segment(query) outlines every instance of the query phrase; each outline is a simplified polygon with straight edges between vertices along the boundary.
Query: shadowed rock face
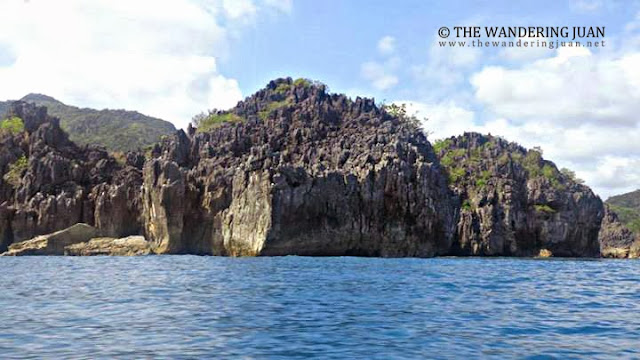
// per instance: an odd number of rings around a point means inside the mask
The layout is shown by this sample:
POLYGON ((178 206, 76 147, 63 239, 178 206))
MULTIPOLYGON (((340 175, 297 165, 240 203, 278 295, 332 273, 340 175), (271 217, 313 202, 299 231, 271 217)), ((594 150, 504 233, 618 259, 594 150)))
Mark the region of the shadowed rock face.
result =
POLYGON ((599 235, 599 239, 601 247, 601 252, 603 257, 620 258, 636 258, 640 257, 640 238, 636 238, 633 232, 620 222, 617 214, 607 205, 605 207, 605 215, 603 219, 601 229, 599 235))
POLYGON ((404 122, 381 111, 369 100, 357 98, 354 102, 343 96, 327 94, 323 86, 295 85, 289 79, 270 83, 268 87, 238 105, 232 112, 245 120, 239 124, 224 124, 207 133, 182 133, 164 142, 159 150, 160 156, 145 165, 143 198, 146 230, 149 238, 158 243, 160 250, 171 253, 196 253, 226 255, 288 255, 431 256, 446 253, 453 242, 455 207, 443 173, 425 136, 404 122))
MULTIPOLYGON (((235 119, 233 123, 221 121, 206 132, 179 131, 153 148, 146 160, 140 154, 128 153, 125 164, 119 164, 103 150, 76 146, 62 133, 55 118, 48 117, 45 111, 23 103, 15 103, 12 110, 28 123, 26 134, 0 137, 0 170, 4 175, 20 156, 28 157, 28 167, 21 175, 18 187, 0 181, 0 241, 5 245, 59 230, 82 221, 97 228, 98 236, 115 238, 143 234, 150 242, 152 252, 162 254, 202 254, 236 256, 299 255, 408 256, 425 257, 441 255, 510 255, 599 256, 598 232, 603 214, 602 202, 590 190, 559 173, 553 164, 539 158, 529 159, 526 150, 505 141, 473 134, 451 139, 435 153, 424 134, 407 121, 375 106, 373 100, 328 94, 324 86, 280 78, 236 106, 226 118, 235 119), (534 173, 547 165, 552 167, 554 177, 534 173), (444 168, 446 152, 456 155, 444 168), (471 161, 479 150, 482 154, 480 162, 471 161), (540 169, 529 168, 532 162, 540 169)), ((100 253, 112 243, 94 243, 77 253, 100 253)))
POLYGON ((458 233, 451 253, 459 255, 498 255, 535 256, 542 252, 556 256, 599 256, 598 234, 604 211, 601 200, 587 187, 578 183, 569 176, 559 171, 553 163, 543 159, 540 152, 523 148, 500 138, 473 133, 461 135, 435 143, 441 162, 446 167, 449 174, 451 190, 460 196, 460 215, 457 227, 458 233))
POLYGON ((48 117, 46 109, 22 102, 15 102, 10 107, 10 115, 20 117, 25 125, 25 132, 18 134, 0 133, 0 175, 0 214, 0 251, 5 251, 9 244, 67 228, 78 223, 96 225, 107 236, 124 236, 140 233, 139 188, 142 182, 141 170, 127 165, 121 166, 103 150, 95 148, 79 147, 69 140, 66 134, 60 128, 58 118, 48 117), (11 184, 4 176, 20 158, 26 159, 28 166, 17 174, 19 182, 11 184))

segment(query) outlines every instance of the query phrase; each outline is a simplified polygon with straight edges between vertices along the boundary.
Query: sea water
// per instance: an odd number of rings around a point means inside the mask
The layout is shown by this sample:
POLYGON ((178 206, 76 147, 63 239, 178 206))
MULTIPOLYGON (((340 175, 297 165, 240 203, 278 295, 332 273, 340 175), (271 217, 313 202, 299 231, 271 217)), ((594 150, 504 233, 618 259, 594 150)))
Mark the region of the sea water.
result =
POLYGON ((489 258, 383 259, 374 258, 328 257, 229 258, 186 256, 154 256, 146 257, 44 257, 0 258, 0 358, 62 358, 66 359, 137 358, 343 359, 558 358, 589 358, 614 359, 640 358, 640 260, 548 260, 489 258))

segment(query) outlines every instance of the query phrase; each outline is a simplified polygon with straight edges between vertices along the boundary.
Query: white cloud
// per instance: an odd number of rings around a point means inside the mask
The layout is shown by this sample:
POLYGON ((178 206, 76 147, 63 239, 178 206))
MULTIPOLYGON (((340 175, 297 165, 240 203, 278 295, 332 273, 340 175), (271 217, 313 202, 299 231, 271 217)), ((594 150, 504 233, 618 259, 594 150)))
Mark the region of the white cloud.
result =
POLYGON ((600 10, 603 6, 603 0, 573 0, 571 3, 571 8, 579 12, 594 12, 600 10))
POLYGON ((561 48, 554 57, 533 62, 516 69, 509 69, 499 66, 486 67, 471 78, 477 99, 498 116, 525 121, 542 118, 556 121, 559 125, 574 126, 585 123, 591 123, 607 126, 636 126, 640 110, 640 66, 640 53, 629 53, 616 58, 607 58, 593 55, 587 48, 561 48))
POLYGON ((481 58, 482 52, 482 48, 474 47, 440 46, 441 38, 435 38, 432 42, 429 52, 427 61, 423 64, 413 66, 411 69, 416 80, 429 83, 439 88, 441 92, 446 89, 454 88, 460 85, 465 81, 467 73, 477 65, 481 58))
POLYGON ((236 81, 218 73, 218 60, 227 57, 232 36, 264 7, 274 8, 275 1, 259 4, 248 0, 220 1, 175 0, 169 1, 138 0, 134 2, 121 0, 61 0, 55 1, 15 1, 3 3, 0 15, 0 52, 8 53, 0 64, 0 99, 18 98, 30 92, 46 93, 70 104, 100 108, 112 107, 133 109, 169 120, 182 127, 186 125, 193 114, 212 107, 227 108, 233 106, 242 96, 236 81))
POLYGON ((361 74, 363 78, 371 82, 371 85, 378 90, 387 90, 397 85, 399 81, 398 77, 393 72, 398 68, 400 61, 398 57, 393 57, 382 63, 372 61, 363 63, 361 67, 361 74))
POLYGON ((429 118, 422 126, 429 134, 429 140, 435 140, 460 135, 466 132, 476 132, 500 136, 510 141, 516 142, 527 148, 539 146, 543 149, 545 158, 554 161, 559 168, 566 167, 576 171, 578 177, 582 178, 594 191, 605 199, 609 196, 627 192, 640 188, 640 146, 636 146, 640 139, 640 126, 633 128, 605 127, 589 124, 568 128, 556 122, 542 119, 517 123, 504 118, 497 118, 480 123, 476 112, 460 104, 450 101, 435 103, 426 103, 407 101, 394 101, 398 104, 405 103, 409 114, 415 115, 419 118, 429 118))
POLYGON ((543 37, 537 38, 531 38, 527 36, 517 39, 506 39, 507 42, 513 41, 515 47, 505 47, 498 53, 501 58, 513 61, 531 61, 546 57, 554 54, 554 51, 548 47, 538 46, 522 46, 526 43, 528 44, 532 42, 541 42, 555 41, 552 39, 548 39, 543 37))
POLYGON ((422 125, 424 130, 428 132, 430 139, 440 139, 461 134, 471 131, 482 131, 482 129, 475 124, 475 114, 474 112, 459 105, 452 101, 437 103, 425 103, 410 101, 395 101, 396 104, 407 104, 407 114, 414 115, 423 121, 422 125))
POLYGON ((481 132, 502 136, 511 141, 515 141, 528 148, 539 146, 543 149, 545 158, 553 161, 560 167, 566 167, 576 171, 577 175, 585 180, 588 185, 593 187, 594 191, 604 197, 630 191, 640 187, 640 167, 636 166, 640 157, 640 147, 636 146, 640 138, 640 128, 627 129, 586 124, 570 128, 560 125, 556 122, 542 119, 520 123, 515 123, 502 118, 482 124, 481 132))
POLYGON ((231 19, 248 18, 252 17, 257 13, 257 9, 254 3, 250 0, 223 0, 223 8, 225 12, 231 19))
POLYGON ((370 82, 371 86, 375 89, 380 91, 389 90, 398 84, 399 79, 396 73, 400 65, 401 61, 398 56, 393 56, 395 49, 395 39, 390 36, 385 36, 378 41, 377 48, 378 52, 382 55, 385 60, 383 61, 368 61, 361 64, 360 73, 362 78, 370 82))
POLYGON ((390 36, 385 36, 379 40, 377 47, 379 52, 383 55, 389 55, 395 52, 395 43, 396 41, 394 37, 390 36))
POLYGON ((497 124, 485 123, 483 128, 529 147, 539 145, 545 150, 545 156, 563 166, 571 168, 603 197, 632 190, 640 187, 640 168, 637 163, 640 156, 640 73, 640 53, 636 50, 622 53, 602 52, 595 54, 585 48, 560 48, 553 57, 526 63, 517 68, 508 68, 501 66, 488 66, 472 76, 471 81, 477 99, 492 116, 511 120, 497 124))
POLYGON ((265 5, 269 6, 275 9, 287 14, 292 12, 293 6, 292 0, 265 0, 265 5))
MULTIPOLYGON (((432 41, 428 57, 424 63, 411 68, 417 82, 429 85, 424 91, 402 96, 416 101, 394 101, 408 104, 409 114, 419 110, 417 116, 430 118, 423 127, 431 133, 430 140, 460 135, 469 131, 498 135, 529 148, 540 145, 544 150, 546 158, 555 162, 558 166, 572 169, 603 198, 640 188, 640 80, 640 12, 633 21, 623 26, 623 33, 606 38, 607 47, 598 49, 578 48, 563 48, 556 50, 545 48, 532 48, 494 49, 497 56, 487 55, 487 50, 474 47, 440 47, 438 37, 432 41)), ((602 4, 603 11, 618 5, 602 4)))

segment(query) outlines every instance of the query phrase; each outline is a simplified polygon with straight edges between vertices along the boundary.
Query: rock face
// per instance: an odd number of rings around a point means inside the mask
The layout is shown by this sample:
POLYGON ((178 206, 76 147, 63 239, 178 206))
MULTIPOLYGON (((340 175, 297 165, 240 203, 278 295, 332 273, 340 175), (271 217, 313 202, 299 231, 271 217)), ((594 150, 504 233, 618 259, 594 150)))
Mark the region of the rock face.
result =
POLYGON ((616 213, 619 221, 638 236, 640 236, 640 189, 632 192, 610 197, 606 202, 612 211, 616 213))
POLYGON ((67 246, 64 249, 64 255, 73 256, 95 256, 99 255, 120 256, 131 256, 148 255, 152 254, 151 244, 142 236, 132 236, 121 239, 107 238, 94 238, 89 241, 67 246))
POLYGON ((5 251, 9 244, 67 228, 78 223, 94 224, 106 236, 118 237, 137 234, 141 231, 139 194, 142 181, 141 169, 129 164, 120 164, 104 150, 97 148, 79 147, 69 140, 67 134, 61 130, 58 119, 49 117, 45 108, 22 102, 14 102, 10 108, 10 116, 20 117, 24 121, 25 132, 17 134, 0 133, 0 251, 5 251), (23 169, 15 164, 24 164, 23 169), (10 182, 8 175, 15 180, 10 182))
POLYGON ((190 253, 239 256, 289 255, 428 256, 446 254, 453 241, 456 210, 452 195, 447 189, 445 177, 424 134, 408 124, 376 107, 373 101, 359 98, 354 101, 342 96, 328 94, 323 86, 295 85, 288 79, 270 83, 267 88, 238 104, 233 113, 243 122, 223 124, 207 133, 182 132, 164 142, 158 152, 160 156, 146 163, 144 170, 143 200, 145 233, 156 245, 159 253, 190 253))
POLYGON ((637 239, 633 232, 620 222, 617 214, 607 205, 605 208, 605 215, 602 221, 601 229, 599 235, 599 240, 601 247, 601 253, 603 257, 620 258, 636 258, 640 257, 640 238, 637 239))
POLYGON ((75 146, 45 110, 26 103, 13 103, 11 112, 25 121, 26 133, 0 135, 0 175, 12 174, 9 181, 0 180, 0 247, 84 222, 95 227, 100 236, 109 237, 66 247, 66 253, 75 255, 148 253, 241 256, 302 255, 328 256, 335 255, 400 257, 404 256, 425 257, 442 255, 529 256, 599 256, 598 232, 604 211, 601 201, 588 189, 541 158, 540 154, 489 136, 471 134, 437 143, 435 149, 406 114, 375 105, 373 100, 328 94, 325 86, 291 79, 278 79, 228 112, 212 112, 207 119, 207 132, 189 128, 163 140, 145 155, 130 152, 120 163, 102 149, 75 146), (24 169, 16 173, 15 166, 23 156, 27 161, 24 169), (136 238, 114 240, 131 235, 144 235, 149 242, 136 238))
POLYGON ((471 133, 440 141, 434 145, 442 164, 447 167, 452 191, 460 197, 460 217, 457 225, 458 235, 450 253, 458 255, 484 255, 533 256, 543 253, 549 256, 581 256, 594 257, 599 255, 598 233, 604 212, 601 200, 587 187, 578 183, 569 175, 559 171, 553 163, 543 159, 539 151, 525 149, 500 138, 471 133))
POLYGON ((31 240, 15 243, 9 246, 9 251, 3 254, 6 256, 45 255, 64 255, 67 246, 87 241, 97 235, 97 229, 86 224, 77 224, 68 228, 51 234, 38 236, 31 240))

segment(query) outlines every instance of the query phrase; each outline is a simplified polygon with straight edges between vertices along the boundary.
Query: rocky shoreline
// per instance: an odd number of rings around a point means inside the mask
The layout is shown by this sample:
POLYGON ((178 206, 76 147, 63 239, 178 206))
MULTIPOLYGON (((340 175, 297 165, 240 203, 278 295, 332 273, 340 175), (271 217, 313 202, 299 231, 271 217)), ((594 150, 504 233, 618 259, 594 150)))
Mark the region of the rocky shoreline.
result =
POLYGON ((203 132, 191 127, 186 132, 181 130, 146 152, 132 152, 117 160, 103 149, 75 145, 59 127, 59 120, 47 115, 46 109, 22 102, 11 103, 10 115, 24 120, 24 132, 0 134, 0 251, 10 255, 38 254, 97 255, 185 254, 233 256, 272 256, 276 255, 426 257, 450 255, 467 256, 503 256, 638 257, 640 246, 632 233, 621 230, 619 222, 592 191, 555 167, 534 150, 527 150, 499 138, 477 134, 466 134, 434 144, 403 114, 395 114, 369 100, 328 93, 324 85, 280 78, 227 112, 209 115, 235 121, 222 121, 203 132), (77 230, 84 235, 71 239, 77 230))

